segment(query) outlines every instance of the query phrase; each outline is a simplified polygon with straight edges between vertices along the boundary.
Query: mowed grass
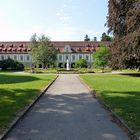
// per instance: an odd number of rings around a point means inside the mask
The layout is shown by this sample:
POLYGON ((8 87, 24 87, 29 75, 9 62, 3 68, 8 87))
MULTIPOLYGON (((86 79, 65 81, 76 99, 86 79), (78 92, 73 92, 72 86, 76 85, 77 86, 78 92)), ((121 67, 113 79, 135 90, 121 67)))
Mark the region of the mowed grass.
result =
POLYGON ((140 73, 138 74, 132 74, 120 75, 102 74, 84 75, 80 75, 80 76, 85 82, 87 84, 94 90, 96 90, 97 96, 103 100, 104 100, 107 105, 117 114, 127 123, 129 127, 130 127, 137 132, 137 133, 140 137, 140 77, 140 73))
POLYGON ((2 133, 9 125, 16 116, 21 111, 37 97, 42 89, 47 85, 56 77, 55 75, 33 74, 23 74, 5 73, 0 73, 0 133, 2 133))

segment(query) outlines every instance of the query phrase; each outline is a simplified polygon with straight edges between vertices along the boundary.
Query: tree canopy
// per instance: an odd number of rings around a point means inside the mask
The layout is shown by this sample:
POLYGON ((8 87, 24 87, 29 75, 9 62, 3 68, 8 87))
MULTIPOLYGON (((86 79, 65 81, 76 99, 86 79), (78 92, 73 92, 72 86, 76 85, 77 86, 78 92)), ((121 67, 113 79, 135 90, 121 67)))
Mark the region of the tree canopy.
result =
POLYGON ((102 41, 112 41, 114 39, 112 37, 108 35, 104 32, 102 35, 101 40, 102 41))
POLYGON ((88 66, 87 61, 84 59, 80 59, 75 63, 75 67, 78 68, 87 68, 88 66))
POLYGON ((108 49, 105 45, 101 44, 99 48, 93 55, 94 60, 93 64, 96 66, 102 67, 104 70, 104 68, 108 63, 108 49))
POLYGON ((41 35, 39 38, 35 33, 31 38, 31 46, 32 50, 31 52, 33 59, 33 61, 37 64, 42 64, 44 69, 46 67, 47 67, 48 64, 54 64, 57 58, 56 53, 57 55, 57 53, 51 42, 49 38, 44 35, 41 35))
POLYGON ((111 48, 111 55, 110 60, 112 68, 116 69, 121 68, 129 68, 133 69, 134 68, 139 68, 140 70, 140 1, 138 0, 109 0, 108 9, 109 7, 108 16, 108 20, 107 24, 109 28, 109 32, 112 32, 114 37, 114 42, 111 48))
POLYGON ((86 33, 84 40, 85 41, 90 41, 90 39, 88 35, 86 33))

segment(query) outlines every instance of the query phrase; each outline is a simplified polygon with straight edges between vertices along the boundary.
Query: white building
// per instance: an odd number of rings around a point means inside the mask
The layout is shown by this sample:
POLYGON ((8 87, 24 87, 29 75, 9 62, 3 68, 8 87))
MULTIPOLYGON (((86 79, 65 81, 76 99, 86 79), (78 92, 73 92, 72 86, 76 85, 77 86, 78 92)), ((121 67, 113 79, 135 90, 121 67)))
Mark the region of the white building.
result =
MULTIPOLYGON (((94 52, 100 47, 100 43, 102 42, 96 42, 90 41, 91 42, 79 41, 52 41, 53 45, 57 51, 57 62, 59 67, 66 67, 66 63, 69 59, 70 67, 74 67, 75 62, 80 59, 82 58, 87 60, 89 68, 91 66, 94 60, 94 52)), ((11 58, 12 59, 22 62, 25 66, 30 67, 31 67, 32 63, 32 57, 30 53, 31 49, 30 46, 31 42, 26 42, 20 41, 22 42, 0 42, 0 60, 11 58)), ((110 42, 103 42, 106 46, 110 46, 110 42)))

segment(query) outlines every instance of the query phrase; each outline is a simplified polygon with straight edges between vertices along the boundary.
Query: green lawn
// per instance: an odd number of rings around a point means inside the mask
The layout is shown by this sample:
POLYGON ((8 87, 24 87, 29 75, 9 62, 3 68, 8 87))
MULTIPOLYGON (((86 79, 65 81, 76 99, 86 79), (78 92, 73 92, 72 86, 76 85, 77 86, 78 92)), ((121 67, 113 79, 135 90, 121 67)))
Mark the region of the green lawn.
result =
POLYGON ((110 106, 110 108, 122 118, 123 118, 128 125, 140 135, 140 73, 138 74, 132 74, 120 75, 102 74, 84 75, 80 75, 81 78, 94 90, 96 90, 97 94, 98 97, 105 101, 106 104, 110 106))
POLYGON ((10 122, 16 117, 17 113, 24 109, 25 106, 32 102, 39 93, 40 90, 42 89, 56 77, 55 75, 36 74, 22 74, 6 73, 2 73, 1 71, 0 76, 0 133, 4 131, 9 125, 10 122))

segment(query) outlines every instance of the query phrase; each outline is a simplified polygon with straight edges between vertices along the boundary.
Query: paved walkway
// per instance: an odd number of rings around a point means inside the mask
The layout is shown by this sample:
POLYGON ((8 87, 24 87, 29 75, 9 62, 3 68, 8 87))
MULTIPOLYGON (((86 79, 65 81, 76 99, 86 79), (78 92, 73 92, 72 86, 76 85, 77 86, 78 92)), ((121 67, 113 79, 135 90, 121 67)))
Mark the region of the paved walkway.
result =
POLYGON ((118 127, 115 123, 112 122, 108 112, 101 107, 97 100, 93 98, 89 93, 88 89, 80 82, 76 75, 60 75, 59 77, 46 93, 35 105, 31 110, 9 135, 7 140, 127 140, 129 139, 122 129, 118 127))

